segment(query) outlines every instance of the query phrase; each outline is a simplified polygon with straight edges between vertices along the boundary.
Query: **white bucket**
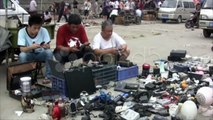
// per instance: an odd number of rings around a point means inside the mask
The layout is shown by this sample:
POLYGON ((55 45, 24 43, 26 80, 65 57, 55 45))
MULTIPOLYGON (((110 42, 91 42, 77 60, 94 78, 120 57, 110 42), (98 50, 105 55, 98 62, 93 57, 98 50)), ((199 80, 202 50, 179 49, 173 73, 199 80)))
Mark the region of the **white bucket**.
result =
POLYGON ((23 93, 26 93, 31 91, 31 77, 23 77, 21 78, 20 79, 20 85, 23 93))

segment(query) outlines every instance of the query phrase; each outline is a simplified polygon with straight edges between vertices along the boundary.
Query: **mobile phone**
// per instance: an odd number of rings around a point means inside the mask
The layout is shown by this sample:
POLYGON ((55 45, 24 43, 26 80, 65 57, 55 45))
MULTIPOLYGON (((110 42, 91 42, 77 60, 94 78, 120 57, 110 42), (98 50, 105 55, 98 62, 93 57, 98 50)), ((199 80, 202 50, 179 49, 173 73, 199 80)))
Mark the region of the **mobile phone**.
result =
POLYGON ((40 43, 40 46, 42 46, 45 42, 44 41, 40 43))

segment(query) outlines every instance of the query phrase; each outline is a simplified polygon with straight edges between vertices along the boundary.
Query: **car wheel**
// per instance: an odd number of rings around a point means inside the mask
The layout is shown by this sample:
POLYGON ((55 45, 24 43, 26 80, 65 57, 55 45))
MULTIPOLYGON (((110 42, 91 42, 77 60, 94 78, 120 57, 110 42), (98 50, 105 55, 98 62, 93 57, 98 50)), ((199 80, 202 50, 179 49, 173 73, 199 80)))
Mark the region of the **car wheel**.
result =
POLYGON ((182 17, 180 16, 178 16, 177 21, 177 23, 182 23, 182 17))
POLYGON ((185 27, 188 29, 192 27, 191 22, 192 21, 187 20, 185 23, 185 27))
POLYGON ((167 20, 163 19, 162 22, 162 23, 166 23, 167 20))
POLYGON ((206 29, 203 29, 203 34, 205 38, 209 38, 211 36, 211 32, 206 29))
POLYGON ((0 51, 1 56, 0 57, 0 66, 5 58, 6 54, 6 50, 5 50, 1 52, 0 51))

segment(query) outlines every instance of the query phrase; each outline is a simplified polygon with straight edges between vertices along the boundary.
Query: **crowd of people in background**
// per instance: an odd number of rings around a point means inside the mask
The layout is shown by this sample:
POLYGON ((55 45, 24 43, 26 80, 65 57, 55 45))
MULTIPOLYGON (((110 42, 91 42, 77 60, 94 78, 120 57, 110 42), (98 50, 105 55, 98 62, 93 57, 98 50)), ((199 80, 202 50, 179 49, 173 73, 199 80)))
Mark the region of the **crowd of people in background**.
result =
MULTIPOLYGON (((60 2, 55 2, 50 5, 49 8, 44 11, 44 18, 47 23, 49 23, 52 19, 49 18, 49 15, 56 16, 57 16, 57 22, 61 22, 60 21, 63 16, 66 22, 68 17, 71 13, 79 14, 83 16, 83 22, 88 22, 86 21, 90 18, 103 18, 104 20, 108 19, 113 15, 119 15, 121 11, 126 11, 131 10, 136 12, 135 13, 141 14, 144 9, 145 10, 157 10, 160 6, 164 0, 105 0, 101 1, 97 0, 86 0, 82 3, 78 3, 80 2, 77 0, 73 0, 72 2, 68 3, 67 3, 63 0, 60 2), (140 11, 139 10, 142 12, 137 12, 135 11, 140 11)), ((37 5, 36 0, 31 0, 29 8, 31 13, 33 13, 37 11, 37 5)))
MULTIPOLYGON (((80 4, 78 0, 73 0, 69 3, 67 3, 63 0, 60 2, 55 2, 49 6, 49 8, 44 11, 44 20, 48 23, 52 21, 53 16, 57 16, 57 22, 60 22, 62 15, 67 22, 68 16, 72 13, 79 14, 83 16, 83 22, 85 23, 91 18, 102 18, 105 20, 112 18, 112 17, 120 15, 123 12, 128 11, 132 11, 137 15, 142 17, 144 9, 145 10, 152 10, 157 12, 164 1, 165 0, 102 0, 104 1, 96 0, 85 0, 82 4, 81 2, 80 4), (52 17, 50 20, 50 15, 52 15, 52 17)), ((36 13, 37 9, 37 5, 36 0, 31 0, 29 8, 30 13, 36 13)), ((199 9, 203 0, 193 0, 196 6, 196 9, 199 9)))

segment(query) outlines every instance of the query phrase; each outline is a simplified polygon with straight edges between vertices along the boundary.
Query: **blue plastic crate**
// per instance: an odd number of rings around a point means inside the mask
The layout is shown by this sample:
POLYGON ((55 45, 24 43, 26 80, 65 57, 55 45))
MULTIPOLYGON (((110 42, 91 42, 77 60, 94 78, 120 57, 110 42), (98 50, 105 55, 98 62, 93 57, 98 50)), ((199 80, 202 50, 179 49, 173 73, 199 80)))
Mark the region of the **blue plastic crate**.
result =
POLYGON ((68 97, 68 93, 66 81, 63 79, 53 76, 51 76, 52 86, 52 90, 59 92, 60 94, 68 97))
POLYGON ((117 80, 119 80, 117 81, 124 80, 130 78, 132 78, 138 76, 139 73, 138 66, 132 66, 130 67, 121 67, 117 72, 118 76, 117 74, 118 78, 117 80))

